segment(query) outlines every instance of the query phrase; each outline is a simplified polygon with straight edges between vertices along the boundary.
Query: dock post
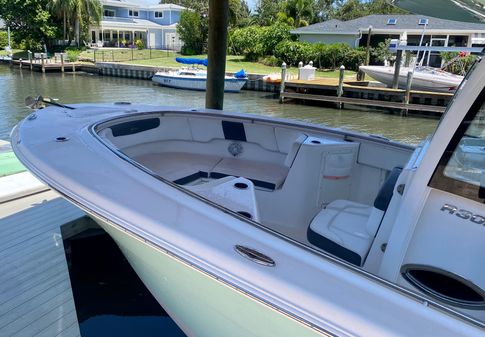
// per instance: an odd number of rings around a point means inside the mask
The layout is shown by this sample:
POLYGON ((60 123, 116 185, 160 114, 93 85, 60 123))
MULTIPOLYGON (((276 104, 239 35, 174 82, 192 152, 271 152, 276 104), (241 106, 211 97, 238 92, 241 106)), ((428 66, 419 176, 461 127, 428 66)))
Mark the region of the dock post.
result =
MULTIPOLYGON (((339 71, 339 81, 337 93, 337 97, 340 98, 343 94, 343 86, 344 82, 345 66, 343 65, 341 65, 339 71)), ((339 109, 342 109, 343 107, 343 103, 339 102, 339 109)))
MULTIPOLYGON (((369 65, 370 61, 370 48, 372 32, 373 27, 370 25, 369 24, 368 31, 366 46, 366 57, 364 65, 367 66, 369 65)), ((361 72, 360 78, 361 76, 361 81, 364 81, 365 79, 365 73, 363 72, 361 72)))
POLYGON ((76 71, 76 63, 74 62, 72 62, 72 72, 75 73, 76 71))
POLYGON ((45 72, 45 54, 43 53, 41 53, 41 70, 44 74, 45 72))
POLYGON ((298 64, 298 80, 300 80, 300 70, 303 66, 303 62, 301 60, 298 64))
POLYGON ((114 51, 113 50, 111 51, 112 55, 112 62, 116 61, 115 60, 114 51))
POLYGON ((285 81, 286 79, 287 70, 287 66, 285 62, 283 62, 281 68, 281 76, 280 89, 280 93, 279 102, 282 103, 284 102, 285 81))
POLYGON ((398 50, 396 55, 395 68, 392 85, 393 90, 398 88, 400 71, 403 52, 402 50, 398 50))
POLYGON ((95 65, 96 63, 96 48, 93 53, 93 61, 95 65))
POLYGON ((28 55, 30 67, 31 72, 33 69, 33 62, 32 53, 29 49, 28 51, 28 55))
POLYGON ((19 60, 19 68, 22 69, 22 63, 23 61, 21 57, 19 60))
POLYGON ((407 107, 409 103, 410 99, 410 93, 412 84, 413 76, 413 71, 409 71, 407 75, 406 89, 405 93, 404 102, 406 106, 406 107, 403 111, 403 116, 407 116, 408 114, 408 109, 407 107))
POLYGON ((60 54, 61 68, 61 72, 64 73, 64 53, 62 53, 60 54))

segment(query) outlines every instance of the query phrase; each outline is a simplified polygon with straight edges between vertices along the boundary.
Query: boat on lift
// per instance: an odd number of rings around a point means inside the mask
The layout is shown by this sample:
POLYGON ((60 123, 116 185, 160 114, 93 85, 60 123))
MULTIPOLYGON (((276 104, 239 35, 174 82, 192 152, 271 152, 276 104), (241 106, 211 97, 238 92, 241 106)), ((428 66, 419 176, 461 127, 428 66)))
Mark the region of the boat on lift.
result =
MULTIPOLYGON (((207 75, 207 71, 204 69, 196 68, 195 65, 199 65, 208 66, 208 59, 184 58, 176 58, 176 61, 180 63, 190 65, 190 67, 185 67, 172 71, 164 71, 156 72, 152 78, 152 81, 160 85, 173 88, 195 90, 202 91, 206 91, 207 75)), ((240 71, 231 76, 225 76, 224 92, 239 92, 246 83, 248 79, 244 70, 240 70, 240 71)))
POLYGON ((225 336, 238 337, 256 336, 303 337, 326 336, 483 336, 485 325, 485 249, 485 192, 483 143, 485 139, 485 62, 478 62, 456 93, 434 135, 416 148, 376 137, 321 126, 258 115, 122 103, 64 105, 50 106, 33 112, 11 132, 12 146, 17 156, 32 173, 67 199, 84 210, 110 234, 149 290, 189 337, 225 336))
MULTIPOLYGON (((464 77, 460 75, 456 75, 434 67, 420 66, 414 69, 410 67, 402 67, 399 72, 398 87, 402 89, 406 89, 408 71, 414 72, 413 76, 412 85, 412 90, 448 92, 453 92, 458 88, 464 77)), ((392 86, 395 68, 388 66, 360 66, 359 69, 374 79, 388 86, 392 86)))

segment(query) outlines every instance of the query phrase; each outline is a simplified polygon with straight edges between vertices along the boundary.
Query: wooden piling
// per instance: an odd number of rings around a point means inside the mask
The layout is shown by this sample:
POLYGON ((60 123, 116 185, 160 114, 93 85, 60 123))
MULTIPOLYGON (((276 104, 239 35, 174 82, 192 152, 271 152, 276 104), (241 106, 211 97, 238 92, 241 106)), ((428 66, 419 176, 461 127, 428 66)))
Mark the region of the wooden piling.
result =
POLYGON ((409 71, 407 75, 406 89, 404 99, 404 103, 406 107, 402 112, 403 116, 407 116, 408 115, 408 111, 409 109, 407 108, 409 104, 410 98, 410 94, 412 85, 413 75, 413 71, 409 71))
MULTIPOLYGON (((345 71, 345 66, 343 65, 341 65, 339 71, 339 82, 337 92, 337 97, 340 98, 343 94, 344 77, 345 71)), ((343 103, 339 102, 339 109, 342 109, 343 107, 343 103)))
POLYGON ((283 62, 281 68, 281 76, 280 89, 280 93, 279 102, 282 103, 284 102, 284 97, 285 85, 287 70, 287 66, 285 62, 283 62))
POLYGON ((400 71, 401 67, 401 66, 403 51, 398 49, 396 57, 394 74, 393 78, 392 87, 394 89, 398 89, 400 71))
POLYGON ((21 57, 19 60, 19 68, 22 69, 23 61, 21 57))
POLYGON ((43 53, 41 53, 41 69, 42 73, 45 73, 45 54, 43 53))
POLYGON ((64 53, 61 53, 60 57, 61 59, 61 71, 63 74, 65 70, 64 67, 64 53))
POLYGON ((33 60, 32 53, 29 49, 28 54, 30 68, 31 72, 33 69, 33 60))
POLYGON ((228 25, 229 11, 229 0, 209 0, 209 12, 208 57, 208 65, 206 91, 206 108, 223 110, 225 77, 228 25))

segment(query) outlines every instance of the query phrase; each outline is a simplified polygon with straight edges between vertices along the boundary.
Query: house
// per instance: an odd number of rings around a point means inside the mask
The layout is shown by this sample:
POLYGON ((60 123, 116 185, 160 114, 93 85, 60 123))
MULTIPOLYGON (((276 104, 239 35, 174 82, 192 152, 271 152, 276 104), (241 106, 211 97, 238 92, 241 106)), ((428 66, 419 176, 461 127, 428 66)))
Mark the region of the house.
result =
MULTIPOLYGON (((485 46, 485 24, 455 21, 417 15, 371 15, 347 21, 331 20, 291 30, 291 34, 297 34, 300 41, 329 44, 334 43, 345 43, 353 47, 366 46, 369 29, 371 27, 371 46, 376 46, 380 42, 389 38, 396 39, 407 39, 407 44, 411 46, 419 45, 421 37, 424 31, 423 45, 435 46, 476 47, 485 46)), ((431 52, 427 57, 427 64, 438 67, 441 63, 441 58, 437 52, 431 52)))
POLYGON ((144 46, 150 48, 180 50, 182 44, 176 32, 176 26, 180 18, 180 12, 186 8, 173 4, 143 5, 138 3, 121 0, 100 0, 103 7, 103 16, 99 25, 90 27, 90 36, 92 44, 101 45, 105 47, 121 47, 132 46, 135 41, 139 40, 143 41, 144 46))

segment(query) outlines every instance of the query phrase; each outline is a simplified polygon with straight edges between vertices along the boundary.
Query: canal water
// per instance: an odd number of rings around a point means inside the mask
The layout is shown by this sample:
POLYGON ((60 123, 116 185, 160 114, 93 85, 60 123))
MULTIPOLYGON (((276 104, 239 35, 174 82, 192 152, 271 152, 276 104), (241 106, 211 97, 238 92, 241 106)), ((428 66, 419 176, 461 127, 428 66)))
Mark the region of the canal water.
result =
MULTIPOLYGON (((104 233, 85 233, 64 242, 78 318, 82 337, 120 336, 156 336, 185 337, 183 333, 154 299, 134 272, 110 237, 104 233)), ((57 98, 64 103, 129 101, 135 103, 142 103, 189 107, 204 107, 205 93, 164 88, 153 85, 150 81, 136 80, 108 77, 80 73, 72 74, 41 74, 0 65, 0 139, 8 139, 11 128, 31 112, 24 105, 24 97, 40 95, 57 98)), ((277 99, 272 94, 260 92, 243 92, 239 94, 226 94, 225 99, 225 109, 269 116, 294 119, 379 135, 410 144, 417 144, 433 132, 438 122, 436 119, 417 117, 404 117, 387 113, 358 110, 343 110, 292 104, 279 104, 277 99)))
MULTIPOLYGON (((50 74, 41 74, 0 65, 0 139, 8 139, 11 128, 30 112, 24 105, 24 97, 40 95, 57 98, 64 103, 129 101, 135 103, 142 103, 188 107, 204 107, 205 92, 180 90, 155 86, 151 81, 106 77, 82 73, 50 74)), ((438 119, 419 117, 402 117, 396 114, 362 110, 346 110, 291 104, 279 104, 273 94, 261 92, 243 91, 243 93, 226 93, 224 105, 225 110, 251 113, 299 120, 367 133, 381 135, 391 139, 409 144, 417 144, 434 131, 438 119)))

